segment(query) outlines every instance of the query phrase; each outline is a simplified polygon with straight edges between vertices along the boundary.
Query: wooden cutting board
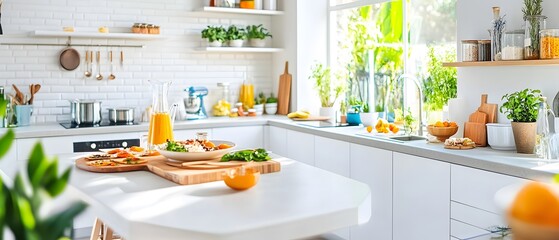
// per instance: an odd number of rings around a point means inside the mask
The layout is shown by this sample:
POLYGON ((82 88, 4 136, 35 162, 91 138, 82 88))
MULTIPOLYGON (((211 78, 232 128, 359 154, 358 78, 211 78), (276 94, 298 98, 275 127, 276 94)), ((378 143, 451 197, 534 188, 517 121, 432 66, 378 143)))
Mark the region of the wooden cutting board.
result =
POLYGON ((483 147, 487 146, 487 133, 486 128, 487 118, 487 114, 479 111, 475 111, 477 112, 472 113, 469 118, 469 122, 466 122, 464 126, 464 137, 469 138, 476 143, 476 146, 483 147))
POLYGON ((145 158, 149 161, 144 164, 107 166, 99 167, 91 166, 86 163, 89 161, 82 157, 75 162, 77 168, 87 171, 101 173, 112 173, 136 171, 149 171, 161 177, 179 184, 184 185, 196 184, 222 180, 222 174, 228 169, 239 167, 243 165, 253 167, 259 170, 261 174, 277 172, 281 171, 281 163, 272 160, 264 162, 248 162, 234 161, 221 163, 218 159, 206 161, 188 162, 189 163, 173 162, 176 164, 169 164, 167 158, 159 156, 145 158))
POLYGON ((477 111, 479 111, 487 114, 487 123, 495 123, 497 122, 498 110, 498 106, 497 104, 493 104, 487 103, 488 94, 482 94, 481 99, 481 104, 477 111))
POLYGON ((287 115, 289 112, 290 96, 291 90, 292 76, 289 72, 288 67, 288 63, 286 60, 284 72, 280 77, 279 81, 278 96, 278 105, 277 114, 280 115, 287 115))
MULTIPOLYGON (((186 185, 210 182, 215 181, 219 181, 223 179, 222 174, 228 169, 210 169, 206 170, 202 169, 194 169, 180 168, 168 165, 165 159, 157 159, 159 160, 150 161, 147 166, 150 172, 169 180, 182 185, 186 185)), ((261 174, 271 173, 280 171, 281 167, 280 163, 272 160, 264 162, 253 162, 250 166, 259 170, 261 174)))

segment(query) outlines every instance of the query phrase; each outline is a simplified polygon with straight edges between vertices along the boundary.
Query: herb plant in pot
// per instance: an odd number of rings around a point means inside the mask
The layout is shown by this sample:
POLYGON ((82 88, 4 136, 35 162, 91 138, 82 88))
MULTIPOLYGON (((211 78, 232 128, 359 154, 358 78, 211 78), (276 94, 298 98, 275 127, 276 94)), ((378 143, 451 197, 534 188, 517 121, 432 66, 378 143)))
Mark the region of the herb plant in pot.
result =
POLYGON ((256 111, 257 116, 258 115, 262 115, 264 111, 264 105, 266 102, 266 98, 263 92, 260 92, 257 98, 255 98, 255 103, 253 107, 256 111))
POLYGON ((202 38, 207 39, 210 47, 221 47, 226 39, 227 35, 227 31, 223 27, 219 26, 208 26, 207 28, 202 31, 202 38))
POLYGON ((277 113, 277 104, 278 100, 274 95, 272 92, 270 95, 271 96, 267 98, 265 105, 264 104, 266 114, 273 115, 277 113))
POLYGON ((239 28, 235 25, 231 25, 227 30, 226 38, 230 47, 242 47, 243 43, 247 36, 246 33, 245 29, 239 28))
POLYGON ((536 123, 538 115, 538 110, 542 97, 540 90, 524 89, 524 90, 505 95, 501 98, 505 101, 500 108, 500 112, 505 114, 507 118, 511 120, 511 122, 516 148, 518 153, 523 153, 532 154, 534 150, 536 138, 536 131, 537 127, 536 123))
POLYGON ((368 126, 373 126, 375 120, 375 113, 370 112, 370 109, 368 104, 364 104, 362 108, 362 112, 360 114, 360 119, 363 125, 363 126, 367 127, 368 126))
POLYGON ((272 36, 268 31, 266 28, 264 28, 262 24, 258 25, 251 25, 246 28, 247 37, 249 40, 249 45, 252 47, 264 47, 266 44, 265 39, 268 37, 272 38, 272 36))
POLYGON ((324 67, 322 64, 318 63, 311 70, 312 74, 308 79, 314 79, 315 83, 314 86, 319 96, 321 104, 321 107, 319 112, 320 116, 330 117, 329 118, 328 122, 335 123, 336 119, 336 111, 333 107, 335 103, 338 98, 344 91, 344 86, 342 82, 338 81, 332 82, 331 71, 329 67, 324 67))

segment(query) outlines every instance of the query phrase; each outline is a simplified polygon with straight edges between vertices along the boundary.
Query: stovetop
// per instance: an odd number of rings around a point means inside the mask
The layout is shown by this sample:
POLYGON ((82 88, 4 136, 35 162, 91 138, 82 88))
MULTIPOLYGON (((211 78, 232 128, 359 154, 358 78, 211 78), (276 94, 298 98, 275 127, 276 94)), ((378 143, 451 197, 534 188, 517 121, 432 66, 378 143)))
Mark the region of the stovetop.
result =
POLYGON ((118 123, 102 122, 99 124, 79 124, 79 125, 73 122, 66 122, 62 123, 58 123, 66 129, 81 128, 89 128, 100 127, 119 126, 133 125, 137 125, 139 124, 134 122, 132 123, 118 123))

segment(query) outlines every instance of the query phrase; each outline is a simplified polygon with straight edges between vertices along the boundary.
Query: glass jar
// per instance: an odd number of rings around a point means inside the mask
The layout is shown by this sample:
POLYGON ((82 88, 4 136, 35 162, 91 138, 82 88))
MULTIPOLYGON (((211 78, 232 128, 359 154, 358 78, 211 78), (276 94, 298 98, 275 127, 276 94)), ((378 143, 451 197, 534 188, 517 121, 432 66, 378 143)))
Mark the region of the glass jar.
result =
POLYGON ((502 60, 520 60, 524 59, 524 43, 525 35, 524 30, 516 30, 512 31, 506 31, 504 34, 501 53, 502 60))
POLYGON ((478 40, 462 40, 462 61, 465 62, 471 62, 478 61, 478 40))
POLYGON ((479 40, 478 43, 478 61, 491 61, 491 40, 479 40))
POLYGON ((540 46, 540 31, 546 28, 546 16, 537 15, 535 16, 526 16, 525 34, 524 47, 524 59, 531 60, 540 58, 540 52, 539 54, 540 46))
POLYGON ((500 15, 500 8, 498 7, 493 7, 493 12, 494 18, 492 22, 492 26, 494 26, 489 31, 491 38, 492 46, 491 44, 492 52, 492 61, 497 61, 502 60, 501 52, 502 48, 502 38, 504 31, 506 23, 503 16, 500 15))
POLYGON ((546 30, 541 30, 540 35, 540 55, 541 59, 548 59, 559 58, 559 29, 544 29, 546 30))

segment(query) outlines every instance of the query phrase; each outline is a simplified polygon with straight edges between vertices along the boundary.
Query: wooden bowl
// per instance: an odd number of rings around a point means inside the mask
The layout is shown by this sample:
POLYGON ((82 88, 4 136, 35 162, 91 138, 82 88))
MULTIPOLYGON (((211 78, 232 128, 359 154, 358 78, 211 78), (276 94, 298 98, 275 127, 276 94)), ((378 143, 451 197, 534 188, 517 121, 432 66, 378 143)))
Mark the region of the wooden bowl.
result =
POLYGON ((454 127, 436 127, 432 125, 428 125, 427 127, 428 133, 436 137, 439 141, 443 142, 447 139, 455 134, 458 130, 458 126, 454 127))

